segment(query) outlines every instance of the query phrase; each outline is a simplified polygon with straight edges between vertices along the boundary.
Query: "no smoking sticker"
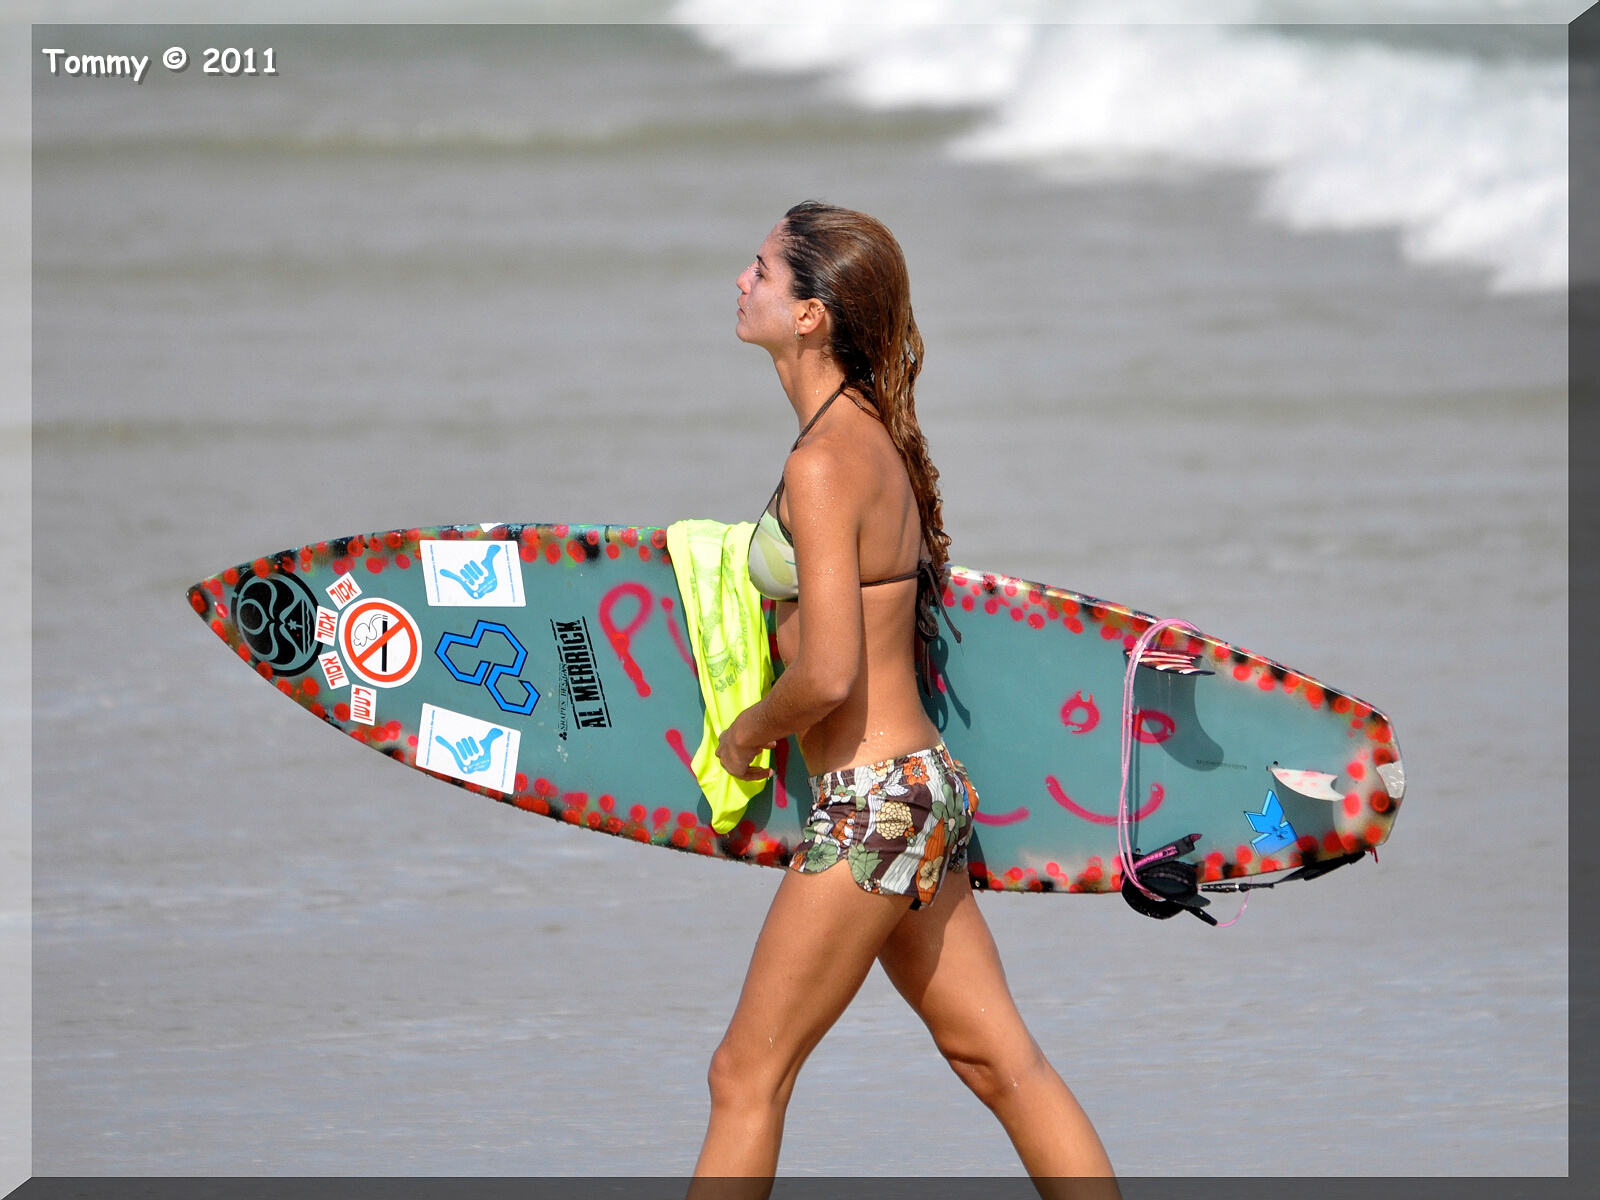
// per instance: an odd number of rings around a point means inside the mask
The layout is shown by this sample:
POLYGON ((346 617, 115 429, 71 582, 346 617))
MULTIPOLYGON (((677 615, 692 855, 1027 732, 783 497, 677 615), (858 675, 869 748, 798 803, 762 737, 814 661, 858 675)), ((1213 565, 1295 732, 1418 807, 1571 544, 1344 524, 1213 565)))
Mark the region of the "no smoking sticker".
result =
POLYGON ((421 660, 419 631, 415 621, 403 607, 389 600, 372 596, 352 604, 341 614, 337 645, 349 672, 374 687, 391 688, 403 685, 415 675, 421 660))

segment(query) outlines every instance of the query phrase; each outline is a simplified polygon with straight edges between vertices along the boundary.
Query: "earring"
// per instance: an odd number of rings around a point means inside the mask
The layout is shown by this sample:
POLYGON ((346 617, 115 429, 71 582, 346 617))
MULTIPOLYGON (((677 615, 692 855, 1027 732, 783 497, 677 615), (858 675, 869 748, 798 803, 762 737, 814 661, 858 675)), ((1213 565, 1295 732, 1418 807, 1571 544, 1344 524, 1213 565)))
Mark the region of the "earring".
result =
POLYGON ((800 330, 796 326, 795 332, 795 336, 798 342, 802 337, 800 330))

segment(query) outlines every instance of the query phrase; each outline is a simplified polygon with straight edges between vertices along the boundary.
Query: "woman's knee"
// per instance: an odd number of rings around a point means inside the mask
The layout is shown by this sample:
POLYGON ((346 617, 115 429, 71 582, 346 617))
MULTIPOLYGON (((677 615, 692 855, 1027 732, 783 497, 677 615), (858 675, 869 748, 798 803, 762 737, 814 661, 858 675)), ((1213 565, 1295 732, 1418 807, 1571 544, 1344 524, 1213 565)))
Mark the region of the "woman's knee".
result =
POLYGON ((744 1110, 780 1102, 784 1092, 784 1073, 780 1064, 765 1062, 741 1051, 724 1040, 712 1055, 707 1077, 713 1107, 729 1106, 744 1110))
POLYGON ((1035 1045, 1025 1052, 1008 1055, 980 1052, 969 1049, 941 1047, 941 1051, 952 1070, 983 1104, 992 1109, 1001 1106, 1011 1097, 1035 1084, 1051 1068, 1035 1045))

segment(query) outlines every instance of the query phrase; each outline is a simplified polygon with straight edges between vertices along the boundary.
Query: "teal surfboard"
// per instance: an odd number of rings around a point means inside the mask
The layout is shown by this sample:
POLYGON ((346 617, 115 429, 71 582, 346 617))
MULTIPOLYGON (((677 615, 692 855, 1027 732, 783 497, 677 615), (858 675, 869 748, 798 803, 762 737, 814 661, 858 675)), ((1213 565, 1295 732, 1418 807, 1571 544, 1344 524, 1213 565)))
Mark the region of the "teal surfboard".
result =
MULTIPOLYGON (((717 836, 688 762, 700 740, 704 709, 662 528, 513 523, 398 530, 319 542, 226 569, 189 589, 191 607, 251 670, 313 716, 397 762, 525 811, 644 844, 770 866, 787 865, 811 802, 804 763, 792 739, 778 748, 775 776, 730 835, 717 836)), ((1373 706, 1301 672, 1209 636, 1165 630, 1135 669, 1136 720, 1130 791, 1133 843, 1146 852, 1189 834, 1200 835, 1188 859, 1208 883, 1351 860, 1387 840, 1405 790, 1399 746, 1389 720, 1373 706)), ((1122 687, 1131 647, 1155 618, 1090 596, 1004 576, 952 566, 941 601, 963 636, 935 644, 940 683, 926 706, 953 754, 966 765, 980 799, 971 858, 974 887, 1015 891, 1100 893, 1120 889, 1116 844, 1122 687)))

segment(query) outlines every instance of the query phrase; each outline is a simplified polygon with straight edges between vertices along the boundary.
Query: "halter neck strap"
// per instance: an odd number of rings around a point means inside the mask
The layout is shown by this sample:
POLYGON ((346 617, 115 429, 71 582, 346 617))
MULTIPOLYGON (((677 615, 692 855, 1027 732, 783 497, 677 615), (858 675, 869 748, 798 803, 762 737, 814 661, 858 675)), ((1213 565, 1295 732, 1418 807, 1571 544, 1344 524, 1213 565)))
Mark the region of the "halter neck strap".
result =
POLYGON ((849 385, 848 380, 841 383, 838 389, 821 405, 817 411, 802 428, 793 445, 792 449, 796 449, 804 438, 837 398, 844 392, 849 385))

